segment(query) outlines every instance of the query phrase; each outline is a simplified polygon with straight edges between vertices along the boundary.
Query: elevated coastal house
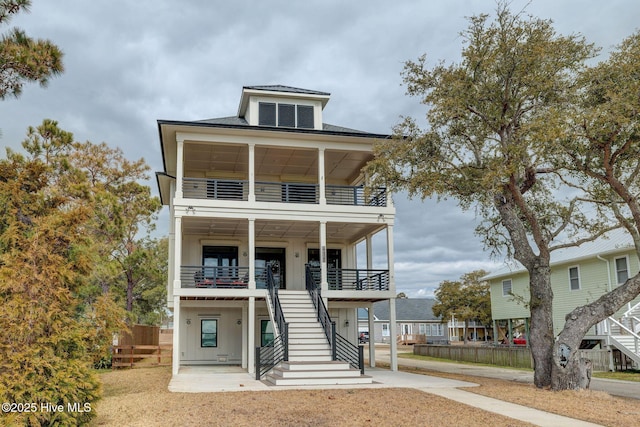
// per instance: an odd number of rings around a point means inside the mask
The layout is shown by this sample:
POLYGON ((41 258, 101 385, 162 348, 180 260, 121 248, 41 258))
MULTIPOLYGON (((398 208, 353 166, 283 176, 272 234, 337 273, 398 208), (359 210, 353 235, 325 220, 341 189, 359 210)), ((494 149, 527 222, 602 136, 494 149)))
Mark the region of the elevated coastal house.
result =
MULTIPOLYGON (((603 294, 625 282, 630 277, 638 273, 640 267, 631 237, 623 230, 617 230, 608 234, 608 238, 604 238, 572 248, 552 252, 551 267, 551 281, 554 295, 553 310, 554 331, 557 335, 564 326, 566 314, 578 306, 594 301, 603 294)), ((525 302, 529 300, 529 277, 527 271, 517 263, 489 274, 484 279, 490 282, 492 316, 494 323, 494 338, 505 343, 527 344, 530 314, 525 302)), ((613 357, 631 360, 633 365, 640 367, 640 296, 609 318, 592 327, 583 340, 581 348, 598 348, 611 350, 610 369, 614 367, 613 357)))
MULTIPOLYGON (((384 300, 394 316, 393 233, 395 210, 385 188, 365 190, 366 179, 361 170, 371 158, 374 141, 389 137, 323 123, 323 110, 329 100, 329 93, 282 86, 244 86, 236 116, 197 121, 158 120, 158 126, 165 171, 156 174, 162 201, 170 210, 168 305, 174 315, 173 375, 186 365, 238 365, 258 378, 266 378, 277 384, 349 383, 365 381, 357 332, 357 309, 384 300), (386 233, 387 264, 381 269, 373 269, 372 235, 386 233), (357 265, 356 247, 360 249, 367 265, 357 265)), ((394 347, 392 369, 397 369, 394 347)))

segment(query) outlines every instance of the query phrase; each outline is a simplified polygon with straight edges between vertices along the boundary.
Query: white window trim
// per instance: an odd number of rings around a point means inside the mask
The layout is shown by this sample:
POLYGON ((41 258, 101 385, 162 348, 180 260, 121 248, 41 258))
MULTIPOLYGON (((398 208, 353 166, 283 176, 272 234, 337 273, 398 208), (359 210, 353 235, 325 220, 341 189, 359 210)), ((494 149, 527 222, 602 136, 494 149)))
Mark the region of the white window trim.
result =
POLYGON ((501 284, 502 288, 502 296, 504 297, 511 296, 511 295, 513 292, 513 283, 512 279, 504 279, 506 280, 502 280, 501 284), (510 283, 509 288, 510 288, 509 292, 505 293, 505 283, 508 282, 510 283))
POLYGON ((618 279, 618 270, 616 262, 619 259, 625 259, 626 266, 627 278, 632 277, 630 273, 630 264, 628 255, 626 255, 619 257, 615 257, 614 260, 615 280, 618 285, 620 285, 624 283, 625 282, 619 282, 618 279))
POLYGON ((568 267, 567 271, 569 282, 569 290, 572 291, 577 291, 581 290, 581 278, 580 269, 578 265, 574 265, 576 266, 572 266, 568 267), (572 279, 571 274, 571 270, 575 268, 577 272, 578 289, 573 289, 572 286, 571 281, 572 279))

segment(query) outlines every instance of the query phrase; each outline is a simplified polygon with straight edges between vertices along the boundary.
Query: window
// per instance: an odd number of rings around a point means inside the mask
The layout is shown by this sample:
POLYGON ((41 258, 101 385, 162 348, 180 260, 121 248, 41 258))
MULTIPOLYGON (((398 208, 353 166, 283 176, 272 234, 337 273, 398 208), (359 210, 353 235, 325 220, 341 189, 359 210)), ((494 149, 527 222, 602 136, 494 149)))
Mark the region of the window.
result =
POLYGON ((617 283, 620 284, 624 283, 629 278, 627 258, 625 257, 615 259, 615 265, 616 271, 617 283))
POLYGON ((314 112, 312 106, 298 105, 297 108, 297 116, 298 120, 297 124, 299 128, 307 128, 314 129, 314 112))
POLYGON ((570 267, 569 269, 569 273, 570 289, 573 290, 579 290, 580 288, 579 271, 578 267, 570 267))
POLYGON ((509 280, 503 280, 502 283, 502 288, 503 296, 507 296, 511 295, 512 289, 512 283, 511 279, 507 279, 509 280))
POLYGON ((427 329, 426 327, 427 325, 423 323, 420 323, 419 326, 419 334, 424 335, 426 335, 427 334, 426 329, 427 329))
POLYGON ((309 105, 301 105, 282 103, 278 103, 260 102, 258 110, 258 124, 261 126, 272 126, 298 128, 314 129, 314 107, 309 105))
POLYGON ((261 347, 264 347, 273 342, 274 336, 273 326, 270 320, 261 320, 261 347))
POLYGON ((276 103, 259 103, 259 126, 276 126, 276 103))
POLYGON ((217 319, 201 319, 201 347, 217 347, 217 319))
POLYGON ((295 105, 291 104, 278 104, 278 126, 283 127, 295 127, 296 122, 295 117, 295 105))
POLYGON ((442 336, 443 334, 443 325, 441 324, 431 324, 431 336, 442 336))

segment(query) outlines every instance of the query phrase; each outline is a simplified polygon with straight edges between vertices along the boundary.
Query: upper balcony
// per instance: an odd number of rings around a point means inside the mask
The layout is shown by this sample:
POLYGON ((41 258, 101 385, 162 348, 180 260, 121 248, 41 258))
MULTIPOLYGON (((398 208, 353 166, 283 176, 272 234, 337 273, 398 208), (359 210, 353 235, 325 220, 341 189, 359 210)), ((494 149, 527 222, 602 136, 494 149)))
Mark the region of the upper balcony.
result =
MULTIPOLYGON (((249 181, 243 180, 210 179, 204 178, 193 178, 185 177, 183 181, 183 197, 194 199, 228 200, 249 201, 249 181)), ((320 204, 320 186, 316 184, 301 183, 257 181, 256 185, 255 201, 260 202, 299 203, 320 204)), ((363 186, 327 185, 325 193, 326 204, 331 205, 360 206, 370 206, 383 207, 387 206, 387 193, 384 187, 377 188, 370 192, 366 192, 363 186)))

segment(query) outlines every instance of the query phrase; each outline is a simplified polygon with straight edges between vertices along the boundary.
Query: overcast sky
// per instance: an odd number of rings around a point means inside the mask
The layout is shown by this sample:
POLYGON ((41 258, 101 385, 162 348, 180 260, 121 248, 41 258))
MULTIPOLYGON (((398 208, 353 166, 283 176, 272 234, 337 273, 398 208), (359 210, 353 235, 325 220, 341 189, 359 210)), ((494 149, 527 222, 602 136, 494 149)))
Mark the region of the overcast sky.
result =
MULTIPOLYGON (((327 123, 378 133, 390 133, 401 116, 424 117, 425 109, 417 100, 406 96, 400 78, 403 62, 427 53, 430 63, 458 61, 462 44, 459 33, 467 27, 466 17, 482 13, 493 13, 497 4, 489 0, 411 0, 385 1, 281 0, 227 1, 197 0, 172 1, 162 0, 110 1, 33 0, 31 13, 17 15, 2 32, 15 25, 24 29, 32 37, 52 39, 64 52, 65 74, 52 79, 46 90, 29 84, 20 98, 0 101, 0 145, 18 148, 29 126, 39 125, 45 117, 57 120, 62 128, 73 133, 78 141, 103 142, 122 148, 130 159, 144 158, 154 171, 162 171, 156 120, 195 120, 236 115, 242 86, 278 84, 329 92, 332 97, 323 114, 327 123)), ((476 222, 473 213, 462 213, 454 202, 412 201, 396 194, 395 263, 397 290, 413 297, 428 297, 442 280, 454 280, 475 269, 495 270, 502 260, 491 261, 473 232, 476 222)), ((602 58, 623 39, 638 29, 640 3, 636 0, 533 0, 526 10, 537 18, 552 19, 560 34, 580 33, 603 49, 602 58)), ((159 233, 166 233, 168 217, 165 209, 158 224, 159 233)), ((529 2, 513 0, 511 10, 519 11, 529 2)), ((155 178, 149 182, 156 195, 155 178)))

